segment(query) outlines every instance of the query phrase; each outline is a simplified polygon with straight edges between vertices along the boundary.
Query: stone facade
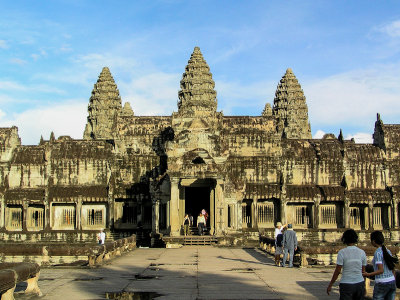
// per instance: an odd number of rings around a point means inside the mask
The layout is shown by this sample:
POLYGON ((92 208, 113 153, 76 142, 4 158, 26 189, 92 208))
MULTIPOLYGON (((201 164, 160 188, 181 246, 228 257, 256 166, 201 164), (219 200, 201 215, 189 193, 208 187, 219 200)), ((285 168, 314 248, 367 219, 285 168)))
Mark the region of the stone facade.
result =
POLYGON ((210 213, 208 224, 211 234, 218 236, 238 236, 254 232, 270 233, 277 221, 293 223, 302 239, 337 240, 340 231, 347 227, 358 229, 363 234, 372 229, 390 229, 390 235, 398 232, 400 210, 398 204, 400 197, 400 125, 384 125, 379 115, 375 127, 374 144, 357 144, 351 140, 344 140, 342 135, 327 134, 321 139, 312 139, 305 96, 292 70, 288 69, 278 84, 273 106, 267 103, 260 116, 226 116, 217 110, 217 94, 210 69, 197 46, 191 55, 180 83, 178 110, 169 116, 135 116, 129 102, 122 106, 118 89, 108 68, 103 69, 91 95, 88 108, 89 114, 82 141, 65 136, 40 141, 38 146, 22 146, 15 127, 0 129, 0 238, 4 240, 63 240, 81 241, 92 240, 99 228, 106 228, 109 237, 132 232, 148 232, 179 237, 185 212, 196 216, 203 207, 210 213))

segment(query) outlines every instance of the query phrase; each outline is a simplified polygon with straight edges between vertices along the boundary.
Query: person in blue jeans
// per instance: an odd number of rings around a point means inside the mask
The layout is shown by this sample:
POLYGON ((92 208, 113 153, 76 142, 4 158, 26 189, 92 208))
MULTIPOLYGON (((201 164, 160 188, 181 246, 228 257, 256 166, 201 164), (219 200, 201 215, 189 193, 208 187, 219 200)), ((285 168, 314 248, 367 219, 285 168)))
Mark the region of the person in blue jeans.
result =
POLYGON ((289 252, 289 268, 293 268, 293 263, 294 251, 297 250, 298 243, 297 240, 296 232, 292 229, 292 224, 288 224, 287 226, 287 230, 284 232, 282 242, 282 246, 284 251, 284 255, 283 260, 281 267, 285 267, 287 256, 289 252))
POLYGON ((394 300, 396 292, 396 285, 394 273, 394 269, 395 265, 398 261, 398 259, 392 256, 390 250, 387 249, 384 244, 384 237, 381 231, 375 231, 371 233, 371 244, 377 248, 374 254, 372 263, 374 268, 374 272, 369 273, 365 272, 362 275, 366 277, 375 276, 375 282, 373 294, 373 300, 394 300))
POLYGON ((355 246, 358 241, 358 234, 352 229, 348 229, 343 234, 341 240, 347 247, 340 250, 337 255, 337 260, 336 267, 326 291, 329 296, 333 285, 336 281, 340 273, 342 272, 342 274, 339 286, 340 300, 357 300, 364 299, 365 293, 365 284, 363 274, 365 271, 365 267, 367 263, 367 258, 365 252, 361 249, 355 246))

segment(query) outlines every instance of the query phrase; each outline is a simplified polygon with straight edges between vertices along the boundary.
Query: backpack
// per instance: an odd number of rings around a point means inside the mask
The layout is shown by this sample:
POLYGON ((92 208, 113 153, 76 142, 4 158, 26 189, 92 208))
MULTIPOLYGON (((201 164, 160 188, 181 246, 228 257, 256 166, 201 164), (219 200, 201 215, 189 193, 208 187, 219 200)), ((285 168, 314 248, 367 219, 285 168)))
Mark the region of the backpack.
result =
POLYGON ((278 234, 276 238, 276 246, 278 247, 282 247, 283 235, 284 234, 278 234))

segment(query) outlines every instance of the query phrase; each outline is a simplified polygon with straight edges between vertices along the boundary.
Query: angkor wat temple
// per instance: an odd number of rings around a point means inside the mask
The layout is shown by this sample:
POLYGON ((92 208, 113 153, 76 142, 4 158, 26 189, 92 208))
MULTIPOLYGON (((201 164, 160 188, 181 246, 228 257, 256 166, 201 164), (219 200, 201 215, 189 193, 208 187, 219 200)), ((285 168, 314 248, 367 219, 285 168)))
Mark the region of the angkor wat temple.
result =
POLYGON ((349 227, 365 232, 374 229, 382 229, 393 238, 398 238, 400 187, 400 125, 385 125, 378 115, 373 136, 373 144, 359 144, 351 140, 344 140, 341 131, 338 137, 328 133, 321 139, 312 139, 305 96, 292 70, 288 69, 278 84, 273 105, 266 104, 260 116, 226 116, 218 112, 215 86, 209 67, 197 46, 189 59, 180 83, 178 109, 169 116, 135 116, 129 103, 122 104, 117 86, 108 68, 103 68, 90 97, 87 122, 82 139, 78 140, 65 136, 43 140, 36 146, 21 145, 17 127, 1 128, 0 176, 0 240, 7 241, 90 241, 100 228, 106 228, 107 238, 138 231, 173 237, 181 235, 181 226, 186 212, 196 216, 202 208, 209 212, 209 233, 218 237, 243 236, 249 233, 271 232, 277 221, 290 222, 300 234, 300 239, 335 240, 338 233, 349 227))

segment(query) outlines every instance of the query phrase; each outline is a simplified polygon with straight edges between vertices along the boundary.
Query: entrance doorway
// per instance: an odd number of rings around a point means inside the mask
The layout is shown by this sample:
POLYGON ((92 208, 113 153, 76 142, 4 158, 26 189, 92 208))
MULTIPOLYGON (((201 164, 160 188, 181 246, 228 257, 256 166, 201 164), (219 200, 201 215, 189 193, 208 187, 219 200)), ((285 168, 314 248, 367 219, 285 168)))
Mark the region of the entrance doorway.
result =
MULTIPOLYGON (((203 208, 205 209, 209 215, 210 215, 210 186, 204 187, 185 187, 185 213, 189 214, 189 215, 193 216, 193 226, 197 226, 197 217, 203 208)), ((210 227, 210 216, 208 217, 207 223, 207 227, 210 227)))

